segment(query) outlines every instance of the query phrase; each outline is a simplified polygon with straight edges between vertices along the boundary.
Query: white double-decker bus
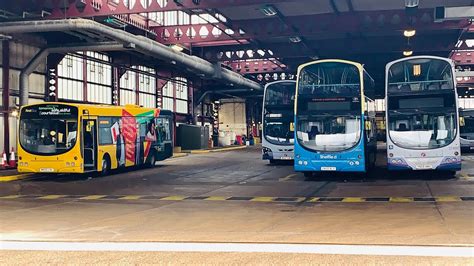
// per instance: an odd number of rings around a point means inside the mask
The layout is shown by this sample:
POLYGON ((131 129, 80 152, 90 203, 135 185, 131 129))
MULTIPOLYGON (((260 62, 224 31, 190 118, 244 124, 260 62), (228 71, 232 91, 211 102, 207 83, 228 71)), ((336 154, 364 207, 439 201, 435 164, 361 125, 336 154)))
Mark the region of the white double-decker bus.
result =
POLYGON ((461 148, 463 151, 474 152, 474 109, 461 109, 460 112, 460 134, 461 148))
POLYGON ((294 160, 294 97, 296 89, 296 82, 291 80, 285 80, 283 81, 277 81, 266 84, 264 92, 263 107, 262 153, 262 160, 268 160, 272 163, 283 160, 294 160))
POLYGON ((460 139, 458 117, 459 119, 456 85, 454 74, 454 63, 449 59, 432 56, 415 56, 401 59, 388 63, 386 67, 386 118, 388 170, 438 170, 453 173, 461 169, 460 139))

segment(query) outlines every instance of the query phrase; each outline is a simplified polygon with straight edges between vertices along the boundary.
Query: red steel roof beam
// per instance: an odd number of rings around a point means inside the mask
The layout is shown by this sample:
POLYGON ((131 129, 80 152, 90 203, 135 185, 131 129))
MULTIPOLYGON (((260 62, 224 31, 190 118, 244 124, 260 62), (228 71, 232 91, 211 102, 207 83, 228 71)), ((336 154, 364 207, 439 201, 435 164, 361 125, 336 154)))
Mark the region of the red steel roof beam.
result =
MULTIPOLYGON (((313 15, 293 17, 284 17, 288 23, 298 29, 299 36, 305 37, 316 36, 319 38, 330 37, 334 34, 359 33, 371 34, 378 33, 382 34, 392 31, 398 31, 402 32, 408 27, 408 18, 403 10, 375 11, 361 12, 341 13, 338 15, 331 14, 313 15)), ((233 35, 243 39, 257 39, 262 41, 276 37, 290 37, 295 35, 294 30, 289 27, 282 27, 278 18, 265 18, 259 19, 233 21, 233 35)), ((432 16, 432 9, 421 9, 419 12, 420 18, 413 25, 421 35, 424 31, 458 29, 464 29, 470 25, 469 20, 453 21, 446 21, 439 23, 434 23, 432 16)), ((164 39, 158 39, 158 41, 168 44, 183 43, 198 43, 229 40, 234 39, 223 34, 217 36, 209 34, 204 36, 196 36, 196 38, 175 38, 171 35, 164 39)), ((155 30, 159 37, 162 32, 174 32, 179 28, 185 32, 183 29, 196 28, 196 25, 182 25, 178 26, 164 26, 156 27, 155 30)), ((210 31, 215 26, 208 24, 203 25, 210 31)), ((224 29, 225 25, 219 25, 224 29)))
MULTIPOLYGON (((118 4, 117 4, 111 0, 80 0, 81 4, 79 9, 76 4, 69 4, 64 12, 64 0, 52 0, 53 6, 52 13, 49 19, 56 18, 65 18, 107 16, 117 15, 136 14, 141 13, 186 10, 220 8, 232 6, 262 5, 268 3, 268 0, 201 0, 199 4, 196 5, 192 0, 180 0, 181 4, 176 4, 174 0, 169 0, 161 7, 156 0, 149 1, 149 6, 143 6, 139 0, 136 0, 134 5, 129 7, 125 5, 123 0, 118 0, 118 4)), ((297 0, 272 0, 273 3, 295 1, 297 0)), ((41 0, 36 1, 41 2, 41 0)))

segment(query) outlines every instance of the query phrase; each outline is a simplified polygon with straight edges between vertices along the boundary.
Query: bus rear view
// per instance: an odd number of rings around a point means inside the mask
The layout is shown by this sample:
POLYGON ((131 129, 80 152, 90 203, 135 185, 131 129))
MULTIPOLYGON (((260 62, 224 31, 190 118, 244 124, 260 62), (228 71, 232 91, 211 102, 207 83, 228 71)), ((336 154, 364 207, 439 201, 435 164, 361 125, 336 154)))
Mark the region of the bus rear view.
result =
POLYGON ((268 83, 265 87, 263 106, 263 128, 262 151, 262 160, 268 160, 272 163, 285 160, 293 160, 294 154, 294 99, 296 82, 289 80, 287 81, 279 81, 268 83))
POLYGON ((342 60, 320 60, 300 66, 298 72, 296 107, 296 115, 295 119, 296 127, 295 158, 295 170, 303 173, 308 177, 316 172, 329 171, 366 172, 370 166, 375 165, 376 141, 375 116, 375 106, 372 100, 365 96, 364 88, 372 87, 373 81, 360 64, 342 60))
POLYGON ((389 63, 386 68, 387 144, 388 170, 440 170, 453 172, 461 169, 460 143, 459 136, 458 113, 457 96, 454 75, 454 67, 450 59, 428 56, 416 56, 402 59, 389 63))

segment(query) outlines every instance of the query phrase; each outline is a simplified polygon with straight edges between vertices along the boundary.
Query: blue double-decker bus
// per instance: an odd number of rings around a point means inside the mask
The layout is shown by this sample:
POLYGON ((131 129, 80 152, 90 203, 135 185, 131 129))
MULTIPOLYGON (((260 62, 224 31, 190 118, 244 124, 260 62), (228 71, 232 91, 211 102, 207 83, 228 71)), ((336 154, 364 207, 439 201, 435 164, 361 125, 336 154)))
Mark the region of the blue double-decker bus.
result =
POLYGON ((376 137, 375 102, 367 96, 373 93, 374 81, 359 63, 343 60, 332 59, 315 61, 301 65, 298 69, 295 110, 295 123, 296 127, 295 140, 295 171, 304 173, 307 178, 315 173, 327 171, 366 172, 375 165, 376 155, 376 137))

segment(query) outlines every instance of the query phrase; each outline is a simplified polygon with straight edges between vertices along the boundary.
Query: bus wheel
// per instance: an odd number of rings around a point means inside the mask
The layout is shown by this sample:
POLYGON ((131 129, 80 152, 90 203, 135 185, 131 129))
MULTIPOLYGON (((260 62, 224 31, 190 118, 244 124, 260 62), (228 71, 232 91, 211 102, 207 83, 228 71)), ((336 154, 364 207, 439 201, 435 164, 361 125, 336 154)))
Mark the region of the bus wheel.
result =
POLYGON ((109 173, 110 167, 110 163, 107 157, 105 155, 104 158, 102 160, 102 166, 101 175, 105 176, 106 175, 109 173))
POLYGON ((147 166, 151 168, 155 166, 156 160, 155 156, 153 153, 149 159, 148 164, 147 166))

